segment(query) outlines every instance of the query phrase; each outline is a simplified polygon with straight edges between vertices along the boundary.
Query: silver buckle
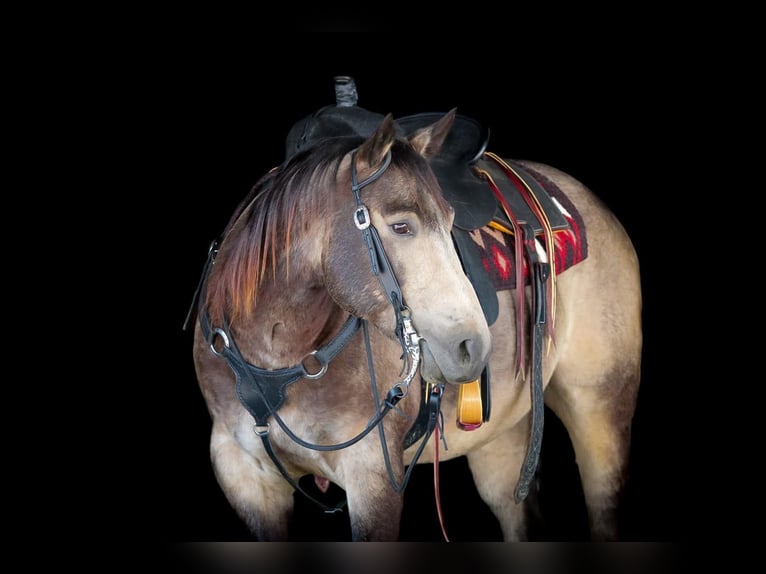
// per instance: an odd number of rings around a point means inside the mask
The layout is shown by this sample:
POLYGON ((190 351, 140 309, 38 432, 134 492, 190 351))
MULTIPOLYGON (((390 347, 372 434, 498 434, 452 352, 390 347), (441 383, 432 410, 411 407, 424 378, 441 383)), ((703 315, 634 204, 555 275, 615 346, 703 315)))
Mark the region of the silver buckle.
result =
POLYGON ((369 212, 365 205, 361 205, 354 211, 354 222, 356 226, 359 230, 364 230, 368 228, 371 224, 369 212))

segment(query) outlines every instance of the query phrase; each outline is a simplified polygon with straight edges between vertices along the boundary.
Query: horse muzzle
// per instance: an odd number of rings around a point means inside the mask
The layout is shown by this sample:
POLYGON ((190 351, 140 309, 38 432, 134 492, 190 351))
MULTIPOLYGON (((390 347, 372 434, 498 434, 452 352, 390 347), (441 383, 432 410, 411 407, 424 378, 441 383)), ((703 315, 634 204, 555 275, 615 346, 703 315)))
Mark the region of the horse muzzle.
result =
POLYGON ((472 337, 463 339, 449 346, 436 345, 424 338, 421 342, 421 374, 423 378, 432 383, 442 383, 461 384, 470 382, 479 378, 489 359, 491 352, 491 346, 488 339, 480 337, 472 337))

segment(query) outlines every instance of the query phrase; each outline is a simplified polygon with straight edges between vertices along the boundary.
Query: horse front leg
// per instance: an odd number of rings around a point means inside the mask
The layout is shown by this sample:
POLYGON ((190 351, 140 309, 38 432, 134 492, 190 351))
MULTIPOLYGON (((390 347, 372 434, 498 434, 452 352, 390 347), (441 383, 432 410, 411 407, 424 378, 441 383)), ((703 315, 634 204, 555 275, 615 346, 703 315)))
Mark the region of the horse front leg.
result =
MULTIPOLYGON (((343 485, 346 495, 351 533, 353 541, 372 541, 381 542, 398 540, 404 501, 404 492, 396 492, 384 463, 378 438, 371 436, 353 447, 342 451, 343 485)), ((404 465, 402 453, 395 447, 389 451, 392 474, 396 483, 401 484, 404 474, 404 465)), ((389 446, 401 443, 401 437, 388 440, 389 446)))
POLYGON ((238 515, 245 523, 257 541, 287 541, 289 522, 292 515, 294 502, 293 489, 269 460, 259 461, 246 451, 231 433, 221 425, 214 425, 211 437, 211 459, 217 480, 227 499, 238 515))
POLYGON ((403 495, 393 491, 387 477, 383 480, 379 477, 374 476, 362 478, 365 482, 361 490, 355 486, 346 491, 352 539, 354 541, 387 542, 398 541, 403 505, 403 495))
MULTIPOLYGON (((514 494, 523 460, 525 456, 530 433, 529 414, 512 428, 499 434, 496 438, 479 448, 471 451, 466 455, 476 488, 480 496, 488 506, 497 519, 501 528, 505 542, 527 541, 527 513, 530 502, 526 500, 516 504, 514 494)), ((530 492, 530 498, 535 498, 530 492)))

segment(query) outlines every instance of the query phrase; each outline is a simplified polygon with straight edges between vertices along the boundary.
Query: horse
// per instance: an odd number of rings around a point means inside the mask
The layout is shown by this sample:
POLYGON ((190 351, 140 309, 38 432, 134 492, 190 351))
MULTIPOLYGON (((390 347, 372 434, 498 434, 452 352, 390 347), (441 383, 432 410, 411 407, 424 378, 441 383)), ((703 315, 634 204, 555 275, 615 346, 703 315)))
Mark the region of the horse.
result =
MULTIPOLYGON (((228 501, 257 541, 289 540, 295 491, 304 492, 299 480, 311 475, 321 491, 334 483, 346 494, 340 507, 347 511, 353 541, 395 541, 399 535, 405 488, 414 465, 466 457, 476 489, 496 517, 505 541, 528 540, 528 494, 540 448, 543 403, 561 420, 571 440, 581 480, 592 540, 617 540, 619 502, 626 478, 633 416, 640 382, 642 344, 640 275, 637 254, 623 226, 603 202, 581 182, 551 165, 525 160, 505 160, 480 148, 469 163, 485 187, 492 182, 494 209, 507 217, 469 232, 473 245, 507 242, 519 258, 507 258, 516 286, 487 290, 487 274, 469 265, 455 233, 478 209, 445 193, 454 161, 438 162, 462 138, 456 109, 409 123, 375 115, 366 130, 325 130, 321 139, 294 146, 285 162, 262 176, 235 210, 223 233, 211 246, 195 299, 193 358, 199 386, 211 417, 210 456, 216 479, 228 501), (560 193, 554 201, 568 228, 560 241, 538 202, 530 204, 542 232, 515 215, 499 192, 501 178, 533 179, 560 193), (567 263, 557 254, 562 242, 577 246, 581 256, 567 263)), ((546 192, 536 184, 526 187, 527 195, 546 192)))

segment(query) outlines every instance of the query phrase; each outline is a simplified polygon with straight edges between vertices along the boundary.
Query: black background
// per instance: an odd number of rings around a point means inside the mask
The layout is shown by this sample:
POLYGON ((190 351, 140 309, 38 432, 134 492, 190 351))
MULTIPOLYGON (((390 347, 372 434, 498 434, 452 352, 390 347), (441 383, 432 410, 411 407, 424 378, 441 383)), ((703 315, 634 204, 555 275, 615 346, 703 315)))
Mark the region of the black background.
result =
MULTIPOLYGON (((633 448, 623 519, 626 540, 670 542, 689 539, 702 525, 691 509, 699 507, 700 477, 693 395, 699 391, 700 375, 711 368, 700 349, 689 347, 689 285, 683 278, 683 260, 675 231, 689 218, 688 158, 682 141, 689 139, 690 116, 679 71, 639 52, 621 53, 618 67, 598 48, 591 52, 530 60, 480 50, 464 64, 439 61, 427 52, 407 59, 354 50, 355 39, 290 59, 260 49, 249 64, 233 68, 207 59, 204 53, 154 66, 137 93, 151 121, 136 155, 148 175, 139 185, 135 207, 144 217, 133 223, 136 236, 148 240, 140 264, 151 270, 138 289, 153 304, 153 328, 162 332, 161 354, 153 351, 158 368, 149 395, 156 414, 142 458, 154 467, 143 476, 152 504, 148 520, 160 539, 172 541, 250 540, 246 530, 231 510, 213 478, 208 449, 210 421, 194 375, 191 352, 192 334, 181 330, 211 240, 222 231, 233 209, 263 173, 283 161, 285 136, 292 124, 320 107, 334 103, 334 75, 354 76, 362 108, 398 116, 427 111, 445 112, 454 107, 491 128, 489 150, 505 157, 541 161, 562 169, 585 183, 616 213, 635 243, 641 265, 644 300, 644 349, 643 378, 633 429, 633 448), (142 229, 145 220, 156 224, 153 238, 142 229)), ((540 472, 543 521, 531 532, 537 540, 587 540, 583 505, 571 448, 559 422, 548 411, 540 472)), ((497 523, 473 490, 463 459, 441 464, 442 503, 450 539, 460 541, 500 541, 497 523)), ((406 492, 402 540, 441 541, 434 501, 431 465, 419 466, 406 492)), ((299 499, 297 540, 344 540, 348 536, 345 516, 328 517, 299 499)))

